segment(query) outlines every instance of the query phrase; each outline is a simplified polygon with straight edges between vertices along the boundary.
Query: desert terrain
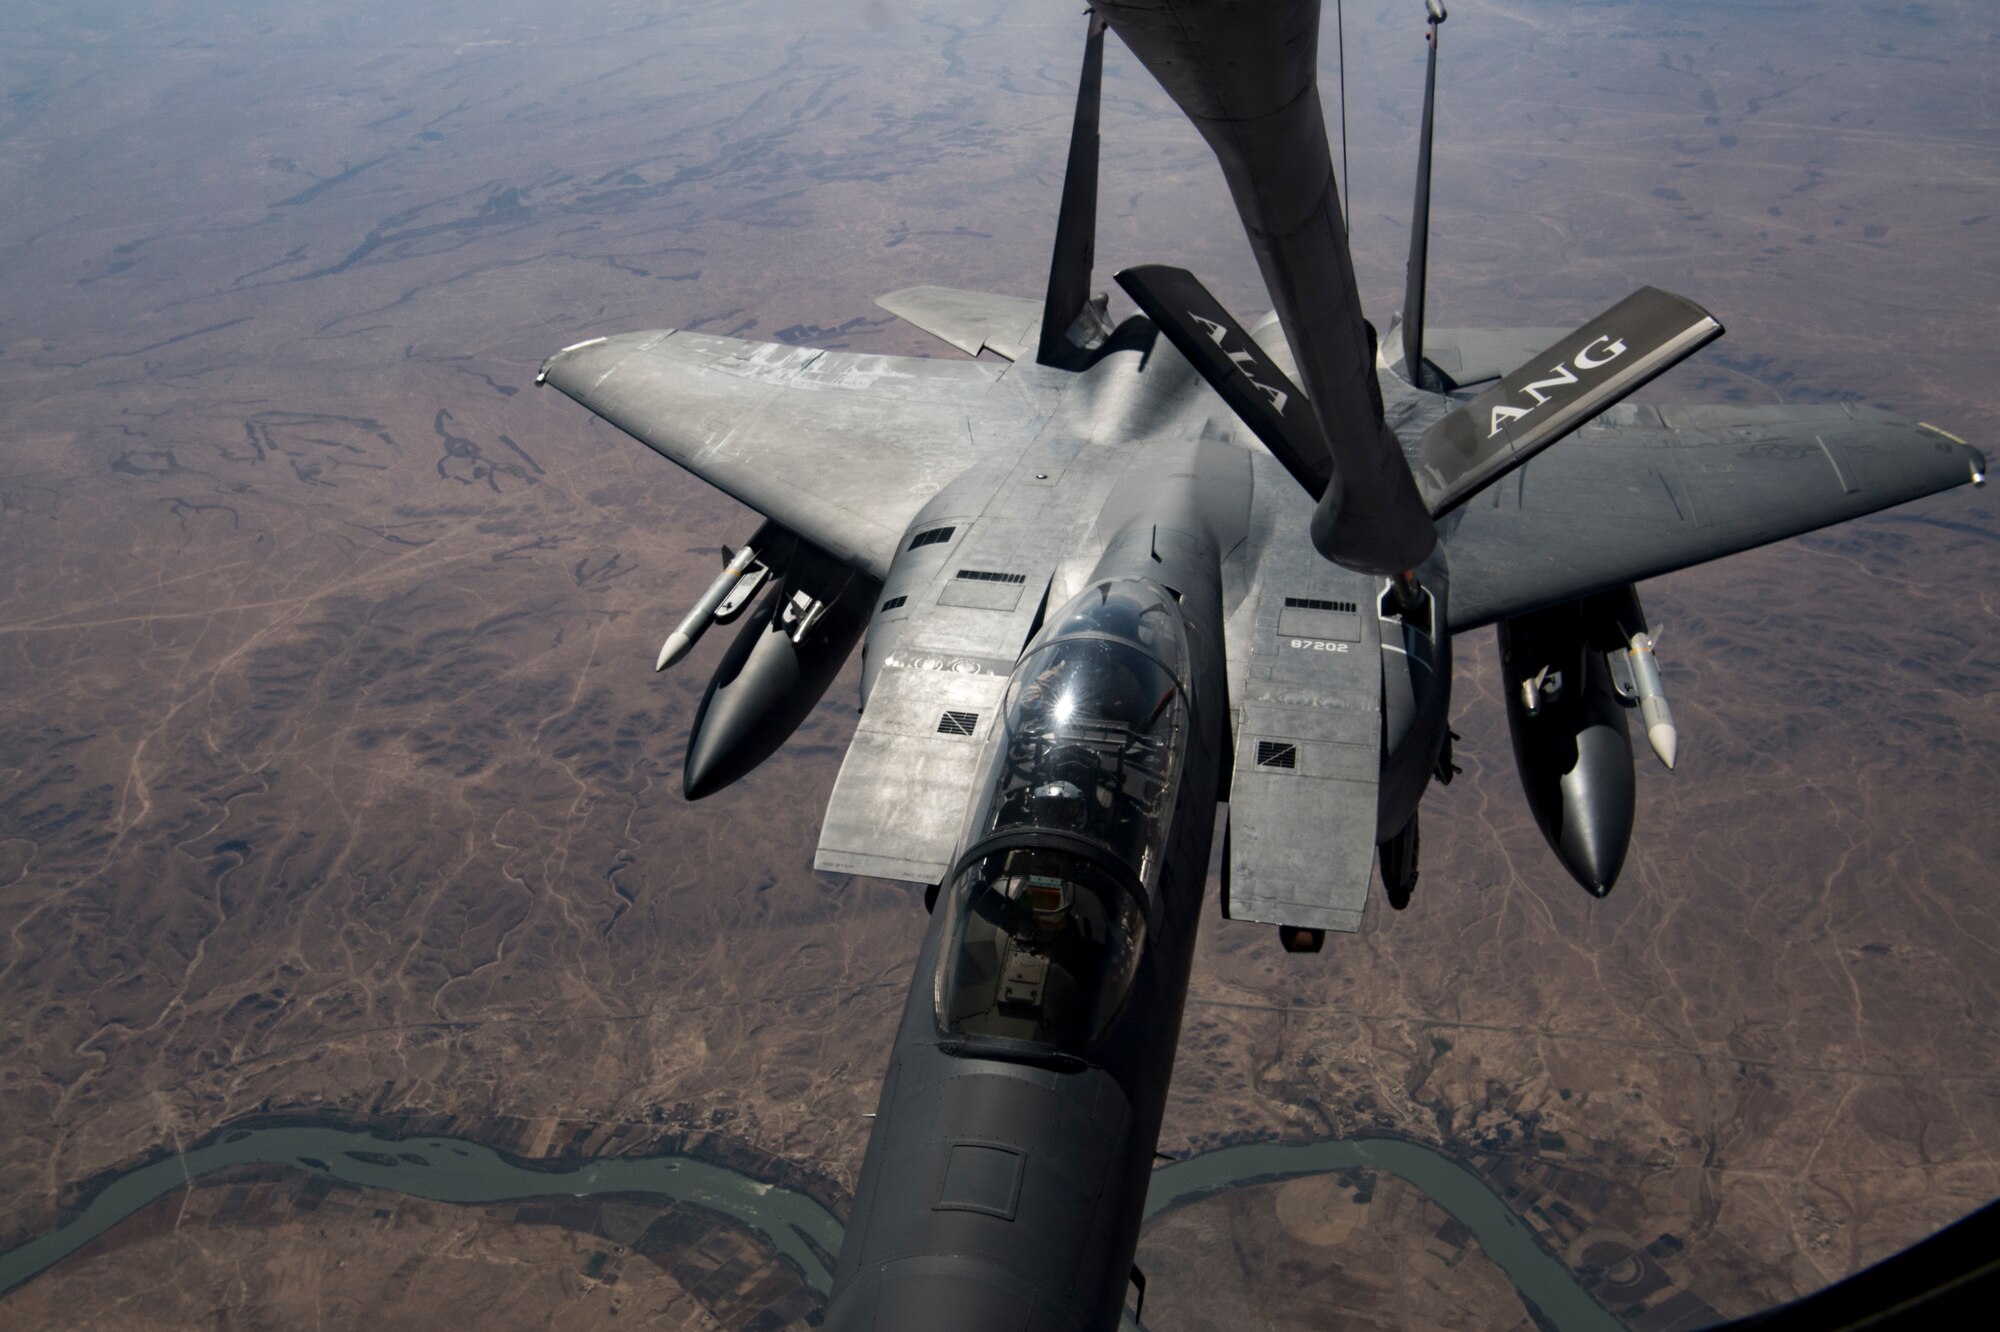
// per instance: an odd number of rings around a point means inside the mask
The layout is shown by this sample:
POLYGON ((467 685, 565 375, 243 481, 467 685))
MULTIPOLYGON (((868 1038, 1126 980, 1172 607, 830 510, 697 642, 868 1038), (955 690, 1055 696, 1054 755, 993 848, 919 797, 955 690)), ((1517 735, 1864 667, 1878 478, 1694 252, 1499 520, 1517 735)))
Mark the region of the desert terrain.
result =
MULTIPOLYGON (((755 517, 532 380, 547 353, 597 334, 660 326, 894 354, 957 355, 871 303, 919 281, 1033 296, 1043 284, 1083 23, 1062 6, 585 3, 546 7, 23 2, 0 18, 0 1053, 0 1252, 56 1225, 106 1176, 257 1115, 452 1122, 528 1158, 637 1150, 689 1131, 796 1174, 843 1211, 924 920, 919 889, 811 871, 818 821, 856 717, 854 667, 776 760, 698 805, 678 791, 687 730, 726 633, 659 677, 652 654, 755 517)), ((1638 833, 1618 890, 1591 901, 1549 855, 1519 797, 1489 631, 1458 643, 1456 781, 1427 797, 1417 899, 1312 958, 1287 957, 1262 928, 1205 925, 1162 1150, 1387 1132, 1569 1199, 1547 1238, 1632 1325, 1679 1294, 1731 1315, 1816 1289, 2000 1195, 2000 1032, 1995 1029, 2000 519, 1990 490, 1966 490, 1643 586, 1683 740, 1677 772, 1641 760, 1638 833), (1668 1279, 1619 1304, 1632 1253, 1668 1279)), ((1457 9, 1444 34, 1431 312, 1434 325, 1576 324, 1646 282, 1702 300, 1730 331, 1647 400, 1877 403, 1993 449, 2000 406, 1990 353, 2000 295, 2000 130, 1993 17, 1980 5, 1505 3, 1457 9)), ((480 1293, 489 1327, 648 1316, 691 1329, 799 1317, 777 1276, 759 1304, 673 1260, 618 1255, 584 1220, 337 1194, 303 1210, 309 1182, 284 1173, 192 1187, 0 1299, 21 1325, 434 1325, 480 1293)), ((1390 1179, 1366 1206, 1291 1184, 1260 1186, 1165 1214, 1143 1241, 1148 1326, 1316 1326, 1335 1316, 1506 1329, 1527 1315, 1434 1205, 1390 1179), (1366 1271, 1365 1290, 1287 1300, 1366 1271)), ((1255 267, 1200 141, 1116 45, 1108 51, 1098 272, 1153 259, 1191 267, 1237 310, 1261 309, 1255 267)), ((1378 324, 1399 300, 1422 65, 1420 5, 1349 6, 1348 103, 1355 261, 1378 324)), ((703 1231, 678 1249, 756 1269, 755 1238, 703 1231)))

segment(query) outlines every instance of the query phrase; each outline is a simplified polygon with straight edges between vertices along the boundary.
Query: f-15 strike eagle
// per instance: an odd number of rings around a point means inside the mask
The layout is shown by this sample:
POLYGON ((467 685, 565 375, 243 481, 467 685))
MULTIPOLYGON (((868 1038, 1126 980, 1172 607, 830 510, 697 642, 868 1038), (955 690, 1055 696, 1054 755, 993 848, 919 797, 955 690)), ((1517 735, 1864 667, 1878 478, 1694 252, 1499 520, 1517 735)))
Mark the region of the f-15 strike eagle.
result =
POLYGON ((665 329, 596 339, 557 352, 541 378, 765 517, 661 651, 668 666, 713 622, 746 616, 697 713, 685 765, 690 800, 739 778, 783 744, 860 641, 863 713, 824 814, 817 867, 924 883, 934 912, 886 1078, 828 1313, 831 1329, 1082 1329, 1114 1326, 1126 1292, 1179 1029, 1218 805, 1228 803, 1222 914, 1274 926, 1294 952, 1360 926, 1373 866, 1398 909, 1416 883, 1420 797, 1453 773, 1447 727, 1453 635, 1496 623, 1517 765, 1536 821, 1567 871, 1600 897, 1617 879, 1634 820, 1630 711, 1670 767, 1675 738, 1636 582, 1982 478, 1982 455, 1940 431, 1856 408, 1635 407, 1626 395, 1722 332, 1692 301, 1645 287, 1575 331, 1427 331, 1422 309, 1437 0, 1408 286, 1396 333, 1379 349, 1357 298, 1317 88, 1318 0, 1093 0, 1052 263, 1042 300, 912 286, 879 304, 982 361, 853 355, 665 329), (1276 310, 1246 329, 1185 271, 1146 265, 1116 275, 1143 312, 1115 324, 1091 289, 1103 35, 1108 25, 1165 88, 1217 154, 1276 310))

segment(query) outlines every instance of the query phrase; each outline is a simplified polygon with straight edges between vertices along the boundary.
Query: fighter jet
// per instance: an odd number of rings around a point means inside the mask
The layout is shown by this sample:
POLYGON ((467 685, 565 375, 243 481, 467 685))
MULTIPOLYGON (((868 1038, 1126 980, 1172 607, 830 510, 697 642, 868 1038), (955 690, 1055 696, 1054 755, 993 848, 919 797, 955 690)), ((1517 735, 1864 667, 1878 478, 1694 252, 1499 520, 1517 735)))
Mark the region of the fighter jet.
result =
POLYGON ((1983 478, 1983 456, 1942 431, 1857 408, 1651 407, 1624 398, 1723 330, 1693 301, 1646 287, 1576 330, 1427 330, 1423 318, 1428 163, 1441 5, 1431 1, 1422 160, 1404 310, 1379 347, 1357 298, 1317 87, 1318 0, 1093 0, 1049 276, 1041 300, 919 285, 878 303, 977 360, 832 352, 669 329, 592 339, 552 356, 540 378, 764 517, 660 652, 669 667, 714 623, 744 617, 692 723, 684 793, 694 800, 739 778, 783 745, 860 643, 862 714, 825 811, 815 866, 924 884, 933 914, 888 1069, 828 1312, 830 1329, 1101 1329, 1125 1308, 1220 808, 1227 803, 1222 915, 1277 928, 1291 952, 1360 926, 1376 864, 1391 906, 1405 907, 1417 878, 1419 803, 1430 782, 1451 780, 1449 708, 1454 635, 1496 624, 1515 756, 1531 810, 1560 863, 1597 896, 1615 883, 1633 829, 1632 712, 1668 767, 1677 741, 1636 582, 1983 478), (1146 264, 1116 274, 1142 312, 1114 323, 1092 290, 1100 83, 1107 26, 1161 83, 1217 155, 1276 310, 1246 328, 1184 270, 1146 264))

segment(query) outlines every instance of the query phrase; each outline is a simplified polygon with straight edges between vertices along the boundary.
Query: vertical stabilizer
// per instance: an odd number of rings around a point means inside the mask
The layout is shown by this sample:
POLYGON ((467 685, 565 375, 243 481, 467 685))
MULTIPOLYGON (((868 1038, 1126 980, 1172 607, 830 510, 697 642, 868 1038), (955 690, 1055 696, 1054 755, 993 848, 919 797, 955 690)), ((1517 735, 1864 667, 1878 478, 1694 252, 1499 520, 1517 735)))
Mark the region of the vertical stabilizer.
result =
POLYGON ((1423 359, 1423 343, 1434 116, 1439 28, 1448 15, 1441 0, 1425 0, 1428 16, 1428 61, 1420 135, 1419 153, 1401 331, 1404 368, 1410 382, 1420 388, 1439 392, 1451 386, 1423 359))
POLYGON ((1037 361, 1043 364, 1063 364, 1074 360, 1078 345, 1067 336, 1088 303, 1093 266, 1099 151, 1099 116, 1105 22, 1093 12, 1088 21, 1088 33, 1039 338, 1037 361))

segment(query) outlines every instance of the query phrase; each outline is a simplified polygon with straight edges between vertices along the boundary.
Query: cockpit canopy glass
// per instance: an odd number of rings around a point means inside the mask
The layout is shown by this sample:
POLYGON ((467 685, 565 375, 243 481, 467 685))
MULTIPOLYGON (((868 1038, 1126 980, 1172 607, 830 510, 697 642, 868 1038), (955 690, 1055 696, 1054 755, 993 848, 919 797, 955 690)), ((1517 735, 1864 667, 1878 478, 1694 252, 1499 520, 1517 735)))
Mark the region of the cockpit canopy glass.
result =
POLYGON ((1163 590, 1134 579, 1097 585, 1073 600, 1014 671, 989 756, 984 799, 967 834, 968 847, 1009 831, 1047 831, 1081 838, 1102 848, 1115 864, 1127 866, 1150 894, 1155 884, 1170 822, 1187 728, 1187 709, 1177 677, 1187 652, 1180 614, 1163 590))
POLYGON ((1038 636, 1038 642, 1048 643, 1068 638, 1097 635, 1121 639, 1139 647, 1175 676, 1184 676, 1188 651, 1182 615, 1172 594, 1159 585, 1137 578, 1119 578, 1092 585, 1065 605, 1038 636))
POLYGON ((1049 848, 1018 847, 989 854, 966 868, 952 888, 935 997, 938 1024, 946 1035, 1028 1042, 1077 1055, 1097 1041, 1119 1015, 1135 977, 1146 934, 1146 917, 1136 898, 1110 874, 1082 857, 1049 848))

